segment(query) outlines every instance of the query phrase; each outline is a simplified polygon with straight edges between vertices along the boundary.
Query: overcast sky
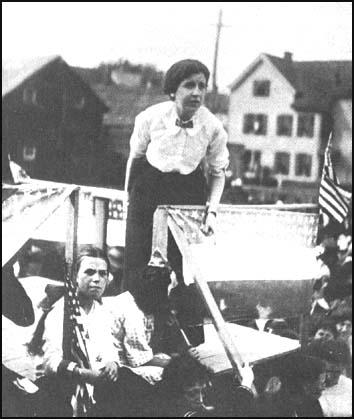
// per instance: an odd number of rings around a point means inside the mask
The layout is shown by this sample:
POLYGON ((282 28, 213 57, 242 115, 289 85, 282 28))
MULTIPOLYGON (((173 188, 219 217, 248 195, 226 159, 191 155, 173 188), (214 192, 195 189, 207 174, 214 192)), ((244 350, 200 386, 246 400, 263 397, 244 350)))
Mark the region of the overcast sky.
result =
POLYGON ((70 2, 2 2, 2 51, 3 62, 14 62, 38 56, 60 55, 71 65, 93 67, 100 63, 125 58, 135 63, 149 63, 164 71, 175 61, 185 58, 197 58, 212 69, 218 11, 222 7, 224 27, 221 32, 217 81, 222 91, 263 51, 281 57, 285 51, 293 52, 295 60, 352 60, 352 2, 265 2, 211 2, 207 3, 191 2, 113 2, 88 3, 70 2))

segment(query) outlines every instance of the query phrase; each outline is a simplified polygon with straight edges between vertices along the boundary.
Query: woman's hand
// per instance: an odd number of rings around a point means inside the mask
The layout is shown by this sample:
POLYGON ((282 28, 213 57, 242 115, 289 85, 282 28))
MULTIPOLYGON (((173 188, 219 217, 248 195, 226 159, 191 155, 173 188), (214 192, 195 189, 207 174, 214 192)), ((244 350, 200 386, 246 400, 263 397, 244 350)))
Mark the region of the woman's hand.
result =
POLYGON ((77 377, 79 378, 83 381, 91 384, 94 385, 101 380, 101 372, 100 370, 90 369, 81 368, 77 368, 77 377))
POLYGON ((188 349, 188 352, 191 357, 199 361, 200 361, 201 358, 199 353, 197 349, 198 348, 192 347, 188 349))
POLYGON ((107 362, 100 370, 100 377, 102 378, 110 381, 113 382, 117 381, 118 377, 118 366, 116 362, 107 362))
POLYGON ((201 231, 207 236, 210 236, 214 234, 216 229, 216 214, 213 212, 208 212, 206 215, 204 222, 201 227, 201 231))

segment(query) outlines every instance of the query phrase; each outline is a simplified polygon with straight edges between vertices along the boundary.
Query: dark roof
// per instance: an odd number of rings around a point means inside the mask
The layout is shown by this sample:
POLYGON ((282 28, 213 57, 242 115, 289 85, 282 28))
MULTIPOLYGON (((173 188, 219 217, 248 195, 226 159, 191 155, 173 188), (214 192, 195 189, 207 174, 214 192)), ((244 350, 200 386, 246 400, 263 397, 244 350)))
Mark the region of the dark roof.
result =
POLYGON ((114 83, 106 84, 101 83, 97 84, 92 84, 91 87, 110 110, 104 115, 104 125, 133 125, 136 116, 141 112, 150 106, 168 100, 167 96, 161 92, 157 92, 152 89, 143 90, 131 88, 124 86, 118 86, 114 83))
MULTIPOLYGON (((140 89, 124 86, 119 86, 113 83, 105 84, 101 82, 96 84, 91 84, 92 88, 110 110, 105 114, 104 119, 105 125, 133 125, 136 116, 148 107, 168 100, 168 96, 159 89, 140 89)), ((216 101, 217 112, 223 113, 227 113, 228 103, 228 96, 218 93, 216 101)), ((206 99, 206 106, 211 105, 211 93, 208 93, 206 99)))
POLYGON ((296 110, 328 112, 333 99, 352 98, 352 61, 294 61, 281 58, 266 54, 271 62, 296 90, 295 99, 293 106, 296 110))
POLYGON ((6 67, 2 67, 2 97, 6 96, 9 93, 18 87, 33 75, 51 63, 61 59, 61 56, 50 56, 48 57, 43 57, 25 61, 21 64, 15 68, 6 67))
POLYGON ((66 69, 70 72, 72 77, 75 77, 78 83, 82 85, 89 94, 93 96, 100 106, 103 112, 107 111, 107 107, 95 93, 88 83, 81 78, 60 56, 56 55, 57 56, 43 57, 24 61, 21 65, 15 68, 6 67, 2 67, 2 97, 3 99, 9 94, 46 67, 55 63, 60 63, 64 65, 66 69))

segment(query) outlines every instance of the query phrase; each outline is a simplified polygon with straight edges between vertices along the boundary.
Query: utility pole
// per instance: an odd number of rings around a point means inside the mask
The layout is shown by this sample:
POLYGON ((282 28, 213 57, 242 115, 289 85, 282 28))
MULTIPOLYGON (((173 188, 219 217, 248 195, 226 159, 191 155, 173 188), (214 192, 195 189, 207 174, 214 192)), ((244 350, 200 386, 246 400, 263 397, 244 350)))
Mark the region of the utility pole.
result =
POLYGON ((212 85, 212 111, 214 112, 216 111, 217 97, 218 89, 216 81, 217 71, 217 65, 218 55, 219 43, 221 28, 223 27, 222 20, 222 9, 219 9, 219 14, 217 26, 216 38, 214 54, 213 70, 212 85))

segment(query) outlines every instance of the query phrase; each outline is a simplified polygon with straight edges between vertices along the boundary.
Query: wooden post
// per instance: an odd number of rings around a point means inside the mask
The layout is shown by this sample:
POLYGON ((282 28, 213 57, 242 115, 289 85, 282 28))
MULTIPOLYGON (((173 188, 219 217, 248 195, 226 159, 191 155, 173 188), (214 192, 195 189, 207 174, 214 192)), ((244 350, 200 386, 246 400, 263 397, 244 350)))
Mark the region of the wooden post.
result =
POLYGON ((183 257, 183 261, 191 267, 194 277, 195 282, 202 298, 211 315, 212 321, 225 350, 227 356, 238 378, 241 383, 240 369, 243 365, 243 361, 226 326, 226 324, 218 307, 207 283, 202 276, 200 270, 193 260, 193 255, 185 238, 182 232, 172 218, 168 217, 168 225, 183 257))
MULTIPOLYGON (((67 269, 67 273, 72 279, 75 274, 74 270, 77 257, 78 245, 77 235, 78 229, 79 207, 79 188, 76 188, 71 194, 69 199, 67 199, 67 229, 66 233, 67 235, 65 249, 65 257, 67 269)), ((65 294, 64 314, 63 329, 63 352, 64 358, 69 358, 71 350, 70 315, 67 302, 67 295, 65 294)))
POLYGON ((95 245, 103 250, 105 248, 107 239, 107 232, 108 214, 108 210, 109 200, 105 198, 94 197, 94 208, 95 218, 96 236, 95 245))
POLYGON ((79 188, 76 188, 71 194, 69 199, 67 199, 67 228, 66 235, 65 258, 67 263, 71 264, 75 261, 77 254, 77 235, 78 229, 79 207, 79 188))
POLYGON ((168 238, 168 226, 167 222, 168 216, 167 209, 162 207, 156 209, 153 219, 153 226, 152 249, 152 254, 157 248, 165 260, 168 260, 167 254, 168 238))

